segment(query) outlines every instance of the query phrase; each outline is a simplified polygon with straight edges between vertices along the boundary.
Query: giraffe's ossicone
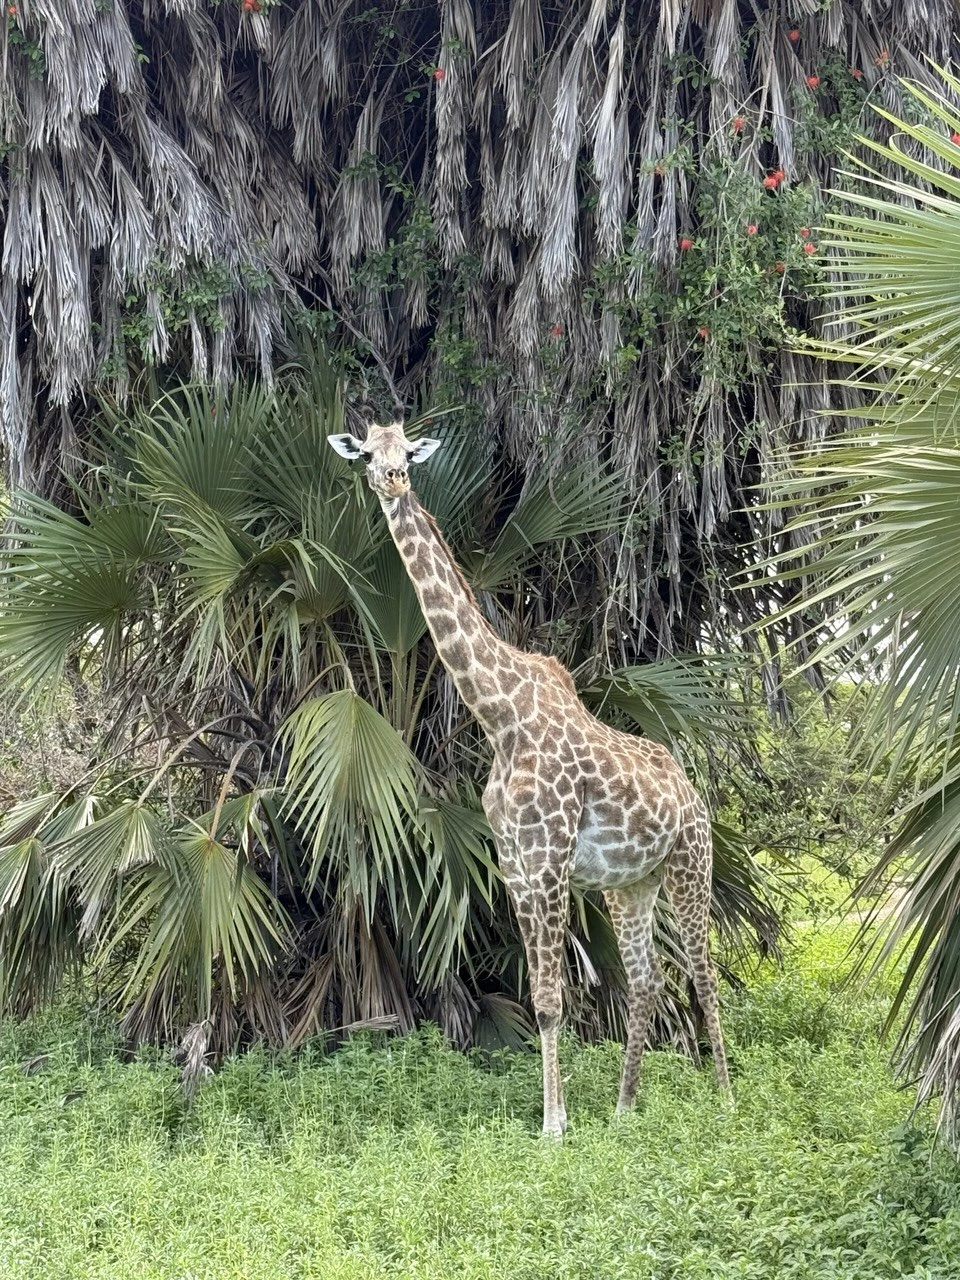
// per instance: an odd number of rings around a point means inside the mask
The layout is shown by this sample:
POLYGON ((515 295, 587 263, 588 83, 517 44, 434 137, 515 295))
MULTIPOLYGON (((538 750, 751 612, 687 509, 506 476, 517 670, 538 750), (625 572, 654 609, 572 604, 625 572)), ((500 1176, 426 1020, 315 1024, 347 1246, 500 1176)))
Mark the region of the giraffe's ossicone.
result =
POLYGON ((449 547, 409 486, 408 466, 427 459, 440 443, 432 440, 407 441, 402 424, 372 425, 363 443, 349 434, 328 437, 342 457, 364 460, 370 485, 378 495, 392 535, 415 590, 442 663, 491 743, 494 761, 482 799, 525 946, 533 1004, 541 1034, 544 1080, 544 1134, 560 1135, 567 1125, 557 1061, 557 1038, 562 1012, 562 960, 571 884, 603 891, 618 940, 629 988, 629 1027, 618 1110, 630 1108, 636 1094, 641 1059, 663 980, 653 941, 653 909, 661 884, 669 897, 709 1034, 719 1085, 730 1090, 718 1008, 717 980, 708 945, 712 865, 711 827, 705 804, 671 754, 661 745, 614 729, 595 719, 580 701, 569 673, 555 659, 521 651, 499 637, 484 617, 449 547))

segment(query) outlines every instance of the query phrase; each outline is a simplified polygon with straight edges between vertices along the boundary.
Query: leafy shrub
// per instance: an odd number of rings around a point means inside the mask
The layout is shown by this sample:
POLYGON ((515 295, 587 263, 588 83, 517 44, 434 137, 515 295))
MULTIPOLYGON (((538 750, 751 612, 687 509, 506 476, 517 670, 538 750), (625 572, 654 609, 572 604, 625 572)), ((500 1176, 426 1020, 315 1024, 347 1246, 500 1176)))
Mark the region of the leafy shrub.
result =
POLYGON ((610 1123, 622 1053, 617 1045, 562 1043, 561 1058, 573 1128, 563 1146, 544 1145, 538 1136, 540 1065, 536 1055, 503 1053, 489 1066, 451 1050, 432 1028, 382 1043, 373 1035, 358 1036, 339 1053, 254 1051, 228 1060, 185 1111, 174 1067, 164 1057, 104 1058, 95 1037, 86 1052, 80 1005, 0 1036, 0 1278, 35 1280, 61 1274, 75 1280, 277 1280, 382 1276, 416 1280, 458 1278, 702 1280, 885 1280, 952 1276, 960 1234, 960 1175, 951 1155, 935 1147, 928 1114, 911 1115, 911 1097, 893 1087, 876 1030, 890 980, 862 997, 840 984, 850 931, 805 937, 782 975, 765 969, 750 991, 728 1000, 727 1023, 735 1058, 737 1109, 726 1110, 708 1073, 669 1051, 648 1055, 637 1112, 610 1123), (24 1077, 16 1055, 46 1047, 53 1053, 47 1069, 24 1077))

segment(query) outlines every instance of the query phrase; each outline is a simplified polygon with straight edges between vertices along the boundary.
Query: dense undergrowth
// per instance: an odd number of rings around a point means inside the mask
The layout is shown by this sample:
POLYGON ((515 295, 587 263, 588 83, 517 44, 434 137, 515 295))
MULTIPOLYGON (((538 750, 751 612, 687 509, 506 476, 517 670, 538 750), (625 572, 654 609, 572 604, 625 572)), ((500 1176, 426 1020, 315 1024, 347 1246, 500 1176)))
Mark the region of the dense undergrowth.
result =
POLYGON ((611 1123, 620 1058, 618 1046, 562 1047, 572 1130, 561 1147, 539 1139, 539 1059, 515 1053, 485 1064, 452 1051, 430 1029, 383 1043, 361 1038, 329 1057, 311 1049, 292 1057, 253 1052, 229 1061, 186 1108, 175 1066, 158 1054, 123 1063, 109 1032, 66 1005, 0 1031, 0 1277, 21 1280, 302 1280, 376 1277, 561 1280, 566 1277, 683 1278, 942 1278, 957 1275, 960 1252, 960 1173, 950 1153, 936 1146, 929 1115, 911 1116, 911 1094, 894 1087, 879 1034, 889 1001, 889 979, 862 991, 841 988, 850 928, 804 932, 784 969, 766 968, 747 992, 728 993, 724 1014, 735 1073, 736 1111, 724 1110, 709 1072, 668 1051, 648 1055, 638 1111, 619 1123, 611 1123))

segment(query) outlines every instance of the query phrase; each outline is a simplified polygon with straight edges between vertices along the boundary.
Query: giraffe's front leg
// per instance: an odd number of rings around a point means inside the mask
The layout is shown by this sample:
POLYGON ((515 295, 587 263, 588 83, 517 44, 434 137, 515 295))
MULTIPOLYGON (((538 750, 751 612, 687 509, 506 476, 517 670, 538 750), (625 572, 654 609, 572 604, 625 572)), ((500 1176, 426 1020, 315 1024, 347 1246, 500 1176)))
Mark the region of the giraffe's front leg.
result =
POLYGON ((507 880, 529 962, 531 997, 540 1035, 543 1070, 543 1136, 559 1138, 566 1131, 567 1121, 558 1061, 558 1038, 562 1017, 562 982, 564 943, 569 897, 569 877, 566 865, 539 855, 536 860, 540 867, 531 870, 529 856, 519 860, 521 865, 507 880))
POLYGON ((497 836, 502 872, 515 910, 528 961, 532 1002, 540 1033, 543 1064, 543 1134, 559 1139, 567 1127, 558 1062, 557 1042, 562 1016, 562 979, 565 932, 569 905, 569 881, 582 803, 577 797, 572 782, 554 769, 519 768, 514 761, 514 768, 495 772, 484 796, 484 806, 497 836))

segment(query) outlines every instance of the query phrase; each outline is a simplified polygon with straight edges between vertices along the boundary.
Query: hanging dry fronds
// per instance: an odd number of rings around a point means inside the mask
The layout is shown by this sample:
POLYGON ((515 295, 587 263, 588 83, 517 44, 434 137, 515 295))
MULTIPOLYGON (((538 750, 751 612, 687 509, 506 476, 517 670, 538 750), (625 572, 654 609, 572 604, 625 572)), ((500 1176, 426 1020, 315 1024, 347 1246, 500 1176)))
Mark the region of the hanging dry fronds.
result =
POLYGON ((867 104, 900 105, 900 74, 929 81, 929 59, 947 60, 960 23, 951 0, 874 7, 803 0, 745 8, 731 0, 582 0, 551 7, 534 0, 454 1, 393 11, 351 0, 166 0, 23 0, 5 20, 0 78, 4 238, 0 277, 0 430, 10 479, 33 482, 73 439, 91 385, 124 397, 141 366, 162 365, 223 383, 247 363, 269 375, 287 306, 323 299, 325 320, 371 369, 368 396, 381 380, 408 400, 468 401, 472 419, 511 464, 529 472, 559 456, 592 452, 619 471, 637 501, 644 532, 617 548, 598 590, 619 603, 606 635, 624 637, 611 662, 697 644, 705 600, 744 560, 738 547, 763 527, 734 516, 783 443, 820 434, 827 385, 806 359, 784 352, 784 325, 818 332, 816 245, 797 240, 797 226, 814 226, 839 153, 858 127, 877 128, 867 104))

